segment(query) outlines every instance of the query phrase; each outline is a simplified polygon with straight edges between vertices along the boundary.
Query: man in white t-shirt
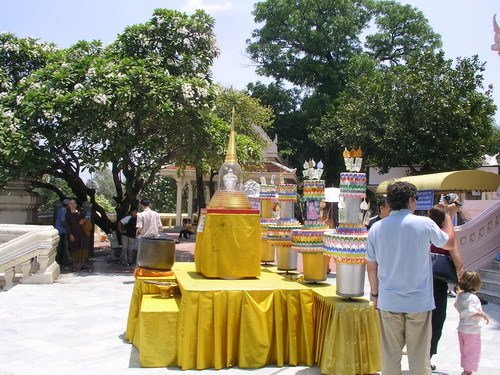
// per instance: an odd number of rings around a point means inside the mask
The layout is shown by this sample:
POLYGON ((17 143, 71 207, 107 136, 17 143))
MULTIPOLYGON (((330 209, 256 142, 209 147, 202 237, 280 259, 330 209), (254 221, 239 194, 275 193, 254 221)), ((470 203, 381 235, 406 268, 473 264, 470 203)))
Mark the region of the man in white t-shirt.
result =
POLYGON ((140 202, 140 207, 143 211, 137 214, 137 222, 136 226, 137 230, 137 237, 140 238, 144 237, 151 238, 158 237, 159 233, 162 229, 162 225, 159 213, 156 212, 150 209, 150 201, 147 199, 142 199, 140 202))

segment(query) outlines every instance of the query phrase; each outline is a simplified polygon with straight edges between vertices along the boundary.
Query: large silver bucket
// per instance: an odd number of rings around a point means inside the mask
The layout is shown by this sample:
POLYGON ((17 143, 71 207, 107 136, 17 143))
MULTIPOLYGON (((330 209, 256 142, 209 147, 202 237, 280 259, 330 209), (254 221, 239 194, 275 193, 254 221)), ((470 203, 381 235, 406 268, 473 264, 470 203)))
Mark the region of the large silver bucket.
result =
POLYGON ((347 297, 359 297, 364 295, 364 285, 366 264, 336 263, 336 291, 337 295, 347 297))
POLYGON ((171 270, 175 260, 175 244, 174 240, 162 237, 158 237, 156 238, 141 238, 139 241, 139 245, 137 257, 137 265, 146 269, 165 270, 171 270))
POLYGON ((277 246, 277 269, 281 271, 290 271, 297 270, 297 262, 298 256, 297 252, 289 247, 281 246, 277 246))

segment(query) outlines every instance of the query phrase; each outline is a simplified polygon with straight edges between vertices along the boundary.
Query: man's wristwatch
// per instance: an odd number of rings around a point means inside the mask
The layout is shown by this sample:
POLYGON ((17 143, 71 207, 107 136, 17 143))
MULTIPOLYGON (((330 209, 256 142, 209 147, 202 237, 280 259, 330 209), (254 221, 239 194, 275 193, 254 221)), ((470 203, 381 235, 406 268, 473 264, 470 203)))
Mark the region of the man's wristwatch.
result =
POLYGON ((378 297, 378 293, 371 293, 371 297, 378 297))

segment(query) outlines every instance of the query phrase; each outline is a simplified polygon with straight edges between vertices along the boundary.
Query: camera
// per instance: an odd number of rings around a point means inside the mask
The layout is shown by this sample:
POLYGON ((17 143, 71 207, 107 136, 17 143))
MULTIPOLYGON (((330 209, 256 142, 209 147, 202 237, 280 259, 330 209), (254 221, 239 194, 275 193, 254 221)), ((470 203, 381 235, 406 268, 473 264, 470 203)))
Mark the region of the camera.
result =
POLYGON ((447 204, 451 204, 454 203, 458 206, 461 206, 461 203, 456 199, 458 199, 458 195, 453 193, 449 193, 444 196, 444 200, 445 200, 447 204))

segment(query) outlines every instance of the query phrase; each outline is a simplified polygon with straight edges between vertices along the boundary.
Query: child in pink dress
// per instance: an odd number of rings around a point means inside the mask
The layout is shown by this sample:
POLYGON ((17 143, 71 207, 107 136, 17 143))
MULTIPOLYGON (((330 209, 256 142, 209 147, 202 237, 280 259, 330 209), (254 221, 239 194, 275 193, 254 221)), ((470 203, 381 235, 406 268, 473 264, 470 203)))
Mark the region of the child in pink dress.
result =
POLYGON ((478 370, 481 351, 481 320, 485 318, 486 324, 490 323, 488 317, 482 310, 480 299, 474 294, 482 285, 480 275, 476 272, 467 271, 462 274, 459 281, 460 292, 457 296, 454 306, 458 311, 460 320, 458 327, 458 334, 461 357, 461 366, 463 369, 462 375, 469 375, 478 370))

